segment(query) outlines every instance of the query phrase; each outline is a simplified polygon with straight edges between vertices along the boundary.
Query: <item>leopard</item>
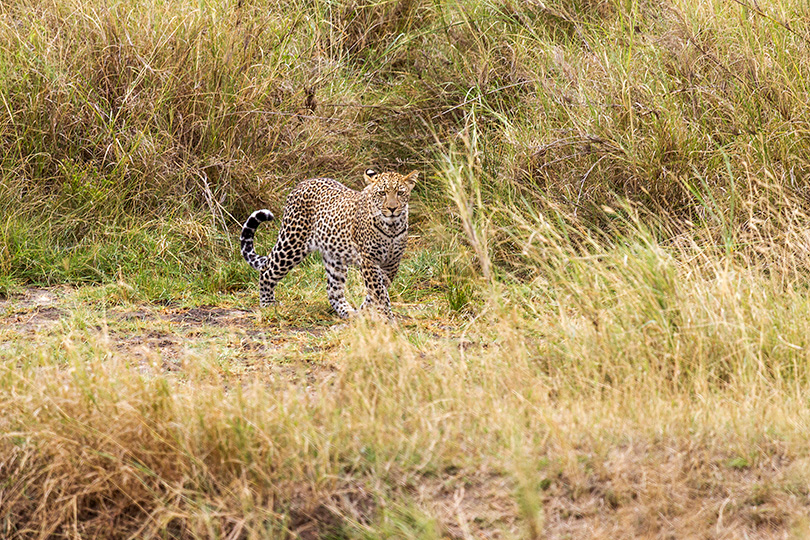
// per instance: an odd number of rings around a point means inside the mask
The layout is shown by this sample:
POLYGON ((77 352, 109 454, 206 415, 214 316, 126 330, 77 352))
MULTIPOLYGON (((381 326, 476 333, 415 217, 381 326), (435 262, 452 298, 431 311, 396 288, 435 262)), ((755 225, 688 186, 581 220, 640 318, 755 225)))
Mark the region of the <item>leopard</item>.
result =
POLYGON ((275 288, 284 277, 310 253, 319 251, 325 268, 329 303, 340 318, 346 319, 358 314, 344 296, 349 266, 359 267, 366 289, 366 296, 358 311, 369 310, 393 321, 393 315, 388 291, 398 271, 408 240, 410 196, 419 176, 418 170, 405 175, 392 171, 381 172, 369 168, 364 171, 365 188, 358 192, 331 178, 314 178, 303 181, 293 188, 287 197, 275 245, 267 256, 257 254, 254 247, 255 233, 260 224, 274 219, 273 213, 266 209, 254 211, 243 225, 240 240, 242 256, 250 266, 259 271, 260 308, 275 304, 275 288))

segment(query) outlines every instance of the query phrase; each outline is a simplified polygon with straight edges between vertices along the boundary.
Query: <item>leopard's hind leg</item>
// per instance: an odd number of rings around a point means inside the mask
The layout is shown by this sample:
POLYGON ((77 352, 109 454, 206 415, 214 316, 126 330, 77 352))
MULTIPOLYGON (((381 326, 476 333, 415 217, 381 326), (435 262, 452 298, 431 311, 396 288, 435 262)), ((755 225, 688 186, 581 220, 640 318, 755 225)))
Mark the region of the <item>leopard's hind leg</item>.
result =
POLYGON ((260 275, 260 307, 266 307, 275 302, 274 290, 279 281, 295 266, 303 260, 309 252, 306 243, 303 239, 289 238, 282 229, 279 233, 277 242, 269 255, 260 275))

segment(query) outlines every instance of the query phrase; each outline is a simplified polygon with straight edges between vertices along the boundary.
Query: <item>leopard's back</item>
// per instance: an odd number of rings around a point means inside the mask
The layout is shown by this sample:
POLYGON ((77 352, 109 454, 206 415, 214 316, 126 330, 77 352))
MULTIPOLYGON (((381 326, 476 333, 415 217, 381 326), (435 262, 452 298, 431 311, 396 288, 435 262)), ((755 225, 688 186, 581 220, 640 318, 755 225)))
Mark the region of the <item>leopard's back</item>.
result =
POLYGON ((341 258, 348 258, 354 261, 357 257, 357 250, 352 238, 357 205, 362 193, 349 188, 335 180, 327 178, 316 178, 300 182, 289 195, 285 207, 279 237, 295 237, 304 243, 308 252, 316 251, 341 258))

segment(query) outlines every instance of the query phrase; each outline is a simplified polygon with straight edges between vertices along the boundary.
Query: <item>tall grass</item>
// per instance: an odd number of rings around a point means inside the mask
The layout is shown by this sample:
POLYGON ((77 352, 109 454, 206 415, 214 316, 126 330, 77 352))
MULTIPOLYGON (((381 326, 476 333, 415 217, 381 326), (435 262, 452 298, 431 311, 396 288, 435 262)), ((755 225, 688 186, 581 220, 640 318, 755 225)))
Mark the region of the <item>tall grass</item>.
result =
POLYGON ((406 160, 439 172, 436 158, 471 121, 478 131, 481 168, 494 188, 507 185, 537 203, 550 198, 583 211, 629 197, 654 212, 689 218, 705 217, 696 190, 703 190, 726 211, 736 190, 733 178, 763 177, 803 195, 807 164, 806 64, 799 3, 781 6, 781 11, 714 2, 655 5, 642 2, 560 2, 553 6, 494 2, 429 2, 395 0, 363 3, 167 3, 157 8, 131 0, 115 3, 5 3, 3 7, 0 89, 4 112, 0 119, 3 208, 42 214, 44 204, 61 216, 75 208, 83 216, 160 215, 168 209, 202 209, 233 225, 227 214, 241 215, 258 204, 280 205, 285 189, 308 175, 335 175, 350 181, 368 164, 391 166, 406 160))
POLYGON ((524 223, 545 232, 545 242, 525 245, 535 276, 523 286, 484 288, 472 319, 458 337, 411 342, 409 332, 359 321, 328 336, 327 375, 295 382, 280 376, 241 383, 219 367, 231 340, 210 343, 183 358, 181 378, 133 363, 112 344, 100 320, 69 320, 49 336, 2 352, 3 467, 6 477, 2 518, 6 535, 55 534, 105 535, 111 523, 122 536, 344 536, 463 536, 462 530, 502 529, 514 537, 569 534, 584 522, 588 537, 619 529, 629 536, 672 530, 685 536, 716 527, 716 534, 759 534, 800 524, 809 476, 801 464, 807 459, 808 305, 800 283, 788 283, 693 245, 674 253, 648 237, 626 238, 622 246, 572 250, 568 241, 543 222, 524 223), (487 522, 480 496, 503 509, 496 522, 487 522))

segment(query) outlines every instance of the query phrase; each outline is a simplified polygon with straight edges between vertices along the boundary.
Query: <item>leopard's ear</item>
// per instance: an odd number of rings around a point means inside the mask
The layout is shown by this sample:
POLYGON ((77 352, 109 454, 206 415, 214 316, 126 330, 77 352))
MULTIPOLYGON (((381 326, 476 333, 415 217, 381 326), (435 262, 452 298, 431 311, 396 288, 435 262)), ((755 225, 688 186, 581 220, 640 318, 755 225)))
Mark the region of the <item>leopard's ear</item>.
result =
POLYGON ((364 178, 367 184, 370 184, 376 181, 376 178, 378 174, 376 170, 370 168, 365 170, 364 174, 364 178))
POLYGON ((419 175, 419 171, 413 171, 404 177, 403 181, 408 187, 408 189, 412 189, 415 185, 419 175))

